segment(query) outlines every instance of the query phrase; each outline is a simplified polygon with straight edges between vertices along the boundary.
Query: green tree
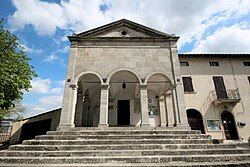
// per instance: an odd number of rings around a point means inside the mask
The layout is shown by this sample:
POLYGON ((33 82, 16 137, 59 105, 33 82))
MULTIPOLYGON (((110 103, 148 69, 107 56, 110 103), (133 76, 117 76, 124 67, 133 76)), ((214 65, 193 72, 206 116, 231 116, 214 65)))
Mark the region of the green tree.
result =
POLYGON ((21 100, 23 95, 24 91, 28 91, 31 86, 31 82, 32 78, 37 76, 35 72, 33 67, 28 64, 30 59, 25 52, 23 47, 18 44, 18 38, 7 30, 4 29, 3 24, 3 20, 0 20, 0 120, 6 116, 12 111, 15 106, 14 100, 21 100))

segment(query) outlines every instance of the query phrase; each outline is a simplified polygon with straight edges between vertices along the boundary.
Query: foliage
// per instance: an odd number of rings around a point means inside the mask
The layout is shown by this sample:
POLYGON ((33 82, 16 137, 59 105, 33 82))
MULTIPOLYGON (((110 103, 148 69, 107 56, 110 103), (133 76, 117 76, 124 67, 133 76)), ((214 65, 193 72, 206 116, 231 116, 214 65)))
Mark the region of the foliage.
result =
POLYGON ((15 107, 14 100, 18 100, 22 99, 23 93, 24 91, 28 91, 29 88, 31 88, 31 79, 36 76, 36 74, 33 67, 29 65, 30 58, 26 54, 23 47, 18 44, 18 38, 7 30, 3 29, 3 19, 0 22, 0 120, 11 112, 13 111, 13 107, 15 107))

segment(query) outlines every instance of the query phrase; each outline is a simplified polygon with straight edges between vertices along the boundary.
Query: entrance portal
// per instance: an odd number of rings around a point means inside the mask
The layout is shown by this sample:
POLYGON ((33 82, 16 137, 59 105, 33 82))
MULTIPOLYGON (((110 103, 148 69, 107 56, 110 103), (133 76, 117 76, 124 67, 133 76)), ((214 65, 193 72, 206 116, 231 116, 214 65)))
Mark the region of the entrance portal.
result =
POLYGON ((233 114, 228 111, 223 111, 221 115, 221 117, 224 129, 224 132, 227 140, 238 140, 239 138, 236 128, 235 122, 233 114))
POLYGON ((199 111, 198 111, 194 109, 189 109, 185 112, 187 112, 188 122, 191 128, 191 130, 200 130, 203 135, 205 133, 204 128, 202 116, 199 111))
POLYGON ((117 125, 130 125, 130 106, 129 102, 131 101, 128 100, 118 100, 118 104, 117 117, 117 125))

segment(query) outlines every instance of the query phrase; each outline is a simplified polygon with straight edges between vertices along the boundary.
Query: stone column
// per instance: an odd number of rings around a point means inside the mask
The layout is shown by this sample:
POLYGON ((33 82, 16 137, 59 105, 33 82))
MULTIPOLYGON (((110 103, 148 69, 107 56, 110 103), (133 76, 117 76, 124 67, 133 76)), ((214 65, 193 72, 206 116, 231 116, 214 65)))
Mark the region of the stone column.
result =
POLYGON ((166 97, 165 100, 166 98, 166 103, 167 111, 168 121, 167 123, 168 127, 174 127, 176 125, 175 116, 174 117, 175 113, 174 107, 173 105, 173 101, 171 93, 167 93, 165 97, 166 97))
POLYGON ((150 126, 149 121, 148 106, 147 88, 147 85, 145 84, 141 85, 140 86, 140 93, 141 109, 141 127, 148 127, 150 126))
POLYGON ((166 127, 166 111, 165 100, 164 96, 162 96, 157 100, 159 100, 159 104, 160 114, 160 126, 162 127, 166 127))
POLYGON ((65 86, 64 94, 63 99, 62 109, 61 113, 60 122, 58 128, 58 130, 61 130, 74 127, 75 126, 74 123, 75 111, 77 96, 77 86, 73 84, 73 85, 68 84, 70 83, 66 83, 65 86))
POLYGON ((188 122, 186 111, 185 103, 184 98, 184 93, 183 93, 184 91, 181 83, 177 83, 176 87, 175 90, 176 88, 176 93, 178 97, 177 99, 175 95, 176 100, 175 98, 175 100, 178 104, 178 116, 179 120, 177 124, 178 124, 177 126, 184 128, 190 129, 188 122))
POLYGON ((82 125, 83 112, 82 114, 83 110, 83 94, 82 92, 78 92, 77 97, 76 110, 75 115, 75 119, 74 123, 75 121, 75 126, 77 127, 81 127, 82 125))
POLYGON ((109 85, 105 84, 103 84, 102 86, 101 84, 101 89, 100 104, 100 111, 99 122, 98 127, 108 127, 108 102, 109 92, 108 88, 109 90, 109 85))
POLYGON ((177 46, 176 42, 178 41, 171 41, 173 42, 169 42, 170 55, 170 59, 172 67, 173 81, 174 88, 173 91, 172 95, 174 99, 174 103, 175 105, 177 126, 183 128, 190 129, 187 119, 185 104, 184 97, 184 93, 182 83, 180 82, 181 78, 180 66, 179 59, 177 51, 177 46))

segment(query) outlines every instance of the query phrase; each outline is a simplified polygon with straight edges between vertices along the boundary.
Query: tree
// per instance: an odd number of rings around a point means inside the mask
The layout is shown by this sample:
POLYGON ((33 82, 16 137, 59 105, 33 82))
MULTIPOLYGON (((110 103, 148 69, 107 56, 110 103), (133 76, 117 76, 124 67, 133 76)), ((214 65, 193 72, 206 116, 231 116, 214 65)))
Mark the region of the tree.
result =
POLYGON ((37 76, 35 72, 33 67, 29 65, 30 59, 25 52, 23 47, 18 44, 18 38, 7 30, 3 29, 3 20, 0 20, 0 120, 10 113, 15 105, 14 100, 21 100, 23 96, 24 91, 28 91, 31 86, 31 82, 32 78, 37 76))

